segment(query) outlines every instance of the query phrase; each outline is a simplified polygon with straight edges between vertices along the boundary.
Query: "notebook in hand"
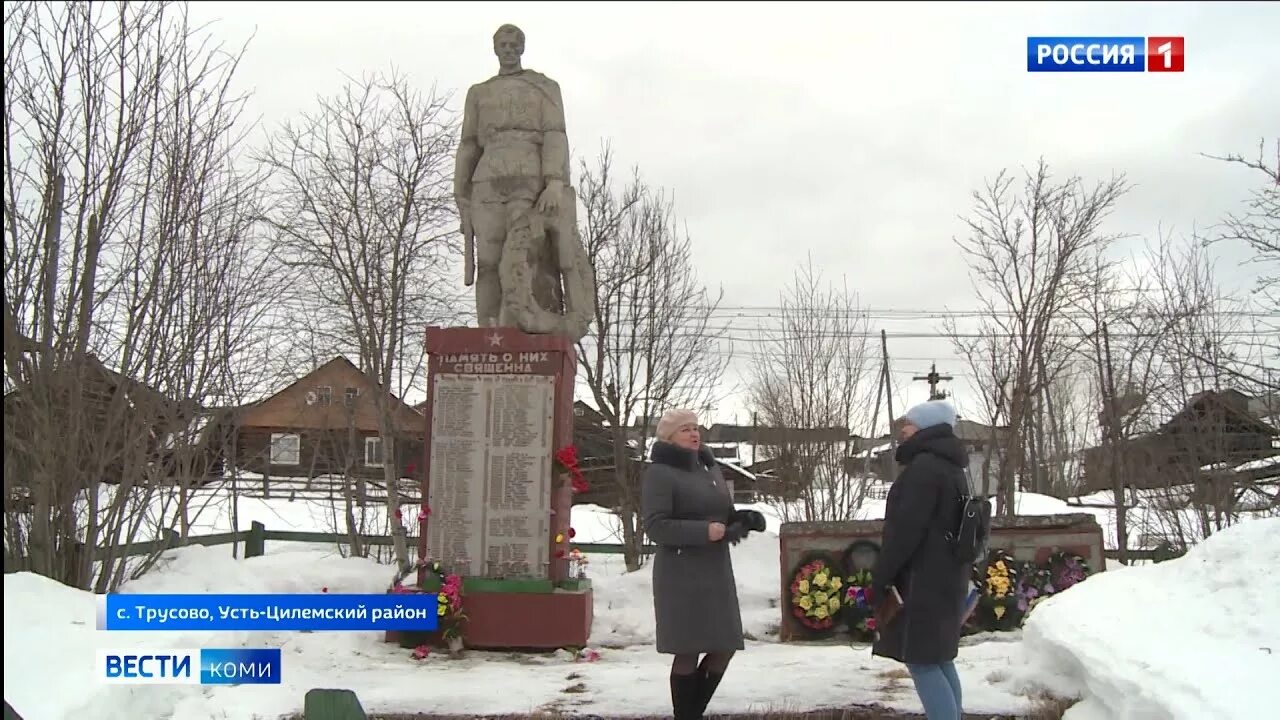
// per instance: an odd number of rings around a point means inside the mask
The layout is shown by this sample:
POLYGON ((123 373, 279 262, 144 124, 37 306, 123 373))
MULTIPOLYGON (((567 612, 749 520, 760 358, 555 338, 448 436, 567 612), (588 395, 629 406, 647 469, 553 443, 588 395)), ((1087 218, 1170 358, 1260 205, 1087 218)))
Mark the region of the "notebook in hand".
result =
POLYGON ((967 598, 964 611, 962 618, 962 626, 967 623, 972 616, 976 609, 980 598, 980 594, 978 588, 973 588, 967 598))
POLYGON ((875 619, 877 629, 885 628, 896 617, 903 607, 904 602, 897 588, 891 586, 886 597, 875 609, 875 619))

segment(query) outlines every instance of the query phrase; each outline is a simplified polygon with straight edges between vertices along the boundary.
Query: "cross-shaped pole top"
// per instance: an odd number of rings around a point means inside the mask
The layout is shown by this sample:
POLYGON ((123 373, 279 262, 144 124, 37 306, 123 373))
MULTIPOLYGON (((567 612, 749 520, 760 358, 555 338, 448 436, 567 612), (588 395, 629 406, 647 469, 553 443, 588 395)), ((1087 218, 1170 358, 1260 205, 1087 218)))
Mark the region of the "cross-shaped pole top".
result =
POLYGON ((950 381, 954 379, 952 376, 943 376, 938 374, 935 361, 931 366, 931 370, 929 374, 925 376, 914 376, 913 381, 927 381, 930 387, 930 400, 943 400, 947 398, 947 392, 939 389, 939 384, 944 381, 950 381))

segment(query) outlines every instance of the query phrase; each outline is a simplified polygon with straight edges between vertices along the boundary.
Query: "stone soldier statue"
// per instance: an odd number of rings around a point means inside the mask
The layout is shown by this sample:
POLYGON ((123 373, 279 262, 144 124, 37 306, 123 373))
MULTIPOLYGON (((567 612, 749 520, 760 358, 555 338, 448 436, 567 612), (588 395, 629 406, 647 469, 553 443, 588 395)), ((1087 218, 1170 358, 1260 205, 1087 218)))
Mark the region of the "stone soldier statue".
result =
POLYGON ((526 37, 518 27, 508 24, 499 28, 492 39, 500 67, 498 75, 470 87, 466 96, 460 146, 457 153, 454 186, 466 248, 466 285, 476 285, 477 320, 480 326, 513 326, 530 333, 563 333, 576 340, 585 335, 594 311, 594 275, 577 231, 576 194, 570 184, 570 159, 563 102, 559 85, 549 77, 521 66, 526 37))

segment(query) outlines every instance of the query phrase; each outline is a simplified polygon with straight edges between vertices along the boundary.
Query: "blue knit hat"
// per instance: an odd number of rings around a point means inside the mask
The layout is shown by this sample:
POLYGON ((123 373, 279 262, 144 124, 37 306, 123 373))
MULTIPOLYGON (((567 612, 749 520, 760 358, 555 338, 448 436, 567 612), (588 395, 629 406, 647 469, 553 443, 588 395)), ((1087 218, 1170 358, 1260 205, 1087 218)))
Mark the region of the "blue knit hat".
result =
POLYGON ((906 421, 917 428, 922 430, 935 426, 945 424, 955 427, 957 420, 957 412, 953 405, 946 401, 929 401, 920 404, 910 409, 905 416, 906 421))

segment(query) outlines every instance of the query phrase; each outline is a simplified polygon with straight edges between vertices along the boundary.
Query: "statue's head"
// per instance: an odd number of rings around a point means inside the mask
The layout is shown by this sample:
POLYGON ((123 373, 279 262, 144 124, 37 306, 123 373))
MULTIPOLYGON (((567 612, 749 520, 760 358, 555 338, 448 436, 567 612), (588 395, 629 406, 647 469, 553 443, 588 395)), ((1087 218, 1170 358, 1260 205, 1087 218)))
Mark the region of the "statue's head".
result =
POLYGON ((503 69, 510 69, 519 68, 520 60, 525 48, 525 36, 523 31, 518 27, 512 24, 503 24, 493 35, 494 51, 503 69))

